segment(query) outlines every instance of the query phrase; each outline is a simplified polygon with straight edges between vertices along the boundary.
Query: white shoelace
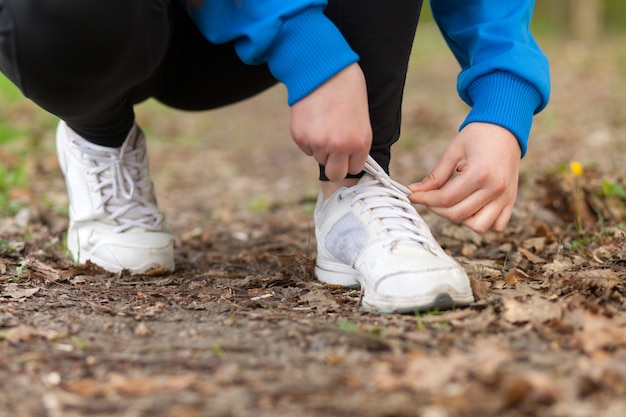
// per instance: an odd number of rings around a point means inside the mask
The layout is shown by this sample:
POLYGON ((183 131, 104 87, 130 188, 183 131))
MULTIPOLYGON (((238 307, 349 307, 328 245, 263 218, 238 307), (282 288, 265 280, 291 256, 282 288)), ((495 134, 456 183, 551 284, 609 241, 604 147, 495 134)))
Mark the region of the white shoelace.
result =
POLYGON ((116 221, 119 225, 112 230, 116 233, 121 233, 133 227, 139 227, 147 230, 158 231, 163 229, 164 217, 151 199, 151 183, 147 171, 142 162, 144 149, 138 144, 139 138, 135 137, 128 137, 121 148, 105 148, 94 145, 84 140, 75 140, 71 143, 80 151, 84 158, 95 162, 96 166, 89 170, 88 174, 97 176, 99 183, 92 191, 102 193, 102 198, 97 204, 98 209, 103 207, 108 214, 106 220, 116 221))
POLYGON ((356 196, 353 200, 353 206, 358 201, 363 202, 363 210, 370 210, 374 215, 371 221, 380 221, 382 228, 380 232, 388 232, 390 239, 387 245, 394 246, 401 242, 417 243, 431 250, 436 250, 436 246, 426 224, 411 204, 407 196, 412 193, 407 187, 393 180, 389 176, 370 155, 363 170, 373 178, 364 178, 355 186, 347 188, 339 196, 343 198, 349 193, 354 192, 356 196))

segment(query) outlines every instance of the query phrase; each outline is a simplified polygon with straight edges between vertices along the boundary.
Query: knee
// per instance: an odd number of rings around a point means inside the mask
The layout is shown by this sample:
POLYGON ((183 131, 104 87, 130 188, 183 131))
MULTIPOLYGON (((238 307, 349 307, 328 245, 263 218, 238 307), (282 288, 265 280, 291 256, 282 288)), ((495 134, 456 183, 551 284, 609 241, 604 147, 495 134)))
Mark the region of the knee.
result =
MULTIPOLYGON (((5 0, 11 3, 10 7, 13 15, 14 37, 20 67, 25 71, 27 66, 44 66, 49 70, 60 69, 69 69, 75 72, 100 71, 108 73, 134 56, 155 60, 160 56, 160 51, 167 43, 167 33, 169 29, 166 0, 113 0, 101 1, 69 0, 5 0)), ((146 62, 147 67, 157 63, 146 62)))
POLYGON ((13 26, 12 35, 22 92, 37 102, 62 92, 77 99, 107 93, 112 87, 122 90, 127 89, 147 78, 159 64, 164 55, 169 35, 169 22, 167 0, 118 0, 96 1, 74 0, 3 0, 9 3, 13 26))

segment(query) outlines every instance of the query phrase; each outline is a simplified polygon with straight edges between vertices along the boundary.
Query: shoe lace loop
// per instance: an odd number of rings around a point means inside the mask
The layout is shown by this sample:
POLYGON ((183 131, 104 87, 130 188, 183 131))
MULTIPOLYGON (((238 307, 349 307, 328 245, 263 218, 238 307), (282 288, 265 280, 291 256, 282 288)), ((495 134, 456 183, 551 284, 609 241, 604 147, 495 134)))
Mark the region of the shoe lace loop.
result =
POLYGON ((109 214, 106 219, 115 222, 119 225, 112 230, 118 234, 133 227, 156 231, 163 229, 164 216, 159 210, 153 200, 150 181, 147 169, 142 161, 144 150, 139 144, 138 133, 134 130, 120 148, 105 148, 94 145, 86 141, 74 141, 72 145, 79 149, 84 158, 94 162, 94 166, 88 173, 98 178, 98 183, 92 191, 101 193, 102 197, 97 203, 97 209, 104 207, 105 211, 109 214))
POLYGON ((437 250, 426 224, 417 213, 407 197, 411 192, 407 187, 393 180, 376 162, 370 155, 363 170, 371 176, 361 180, 356 186, 348 188, 342 191, 339 198, 343 198, 352 191, 355 195, 351 204, 362 202, 362 211, 369 210, 373 215, 371 221, 379 221, 382 227, 380 233, 387 232, 389 239, 387 245, 394 247, 401 242, 417 243, 430 250, 437 250))

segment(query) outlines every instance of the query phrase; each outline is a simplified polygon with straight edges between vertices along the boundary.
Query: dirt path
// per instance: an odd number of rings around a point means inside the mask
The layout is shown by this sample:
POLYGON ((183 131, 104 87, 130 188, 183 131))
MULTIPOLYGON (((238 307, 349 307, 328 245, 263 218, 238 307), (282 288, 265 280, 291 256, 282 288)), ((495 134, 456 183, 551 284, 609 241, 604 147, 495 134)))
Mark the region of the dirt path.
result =
MULTIPOLYGON (((40 159, 32 163, 31 189, 15 195, 29 202, 25 209, 0 221, 0 417, 144 416, 263 417, 403 416, 412 417, 495 416, 620 417, 626 415, 626 217, 620 187, 626 187, 624 159, 626 148, 626 55, 619 39, 591 49, 553 40, 544 45, 552 60, 554 78, 552 106, 535 123, 530 153, 524 162, 519 205, 506 233, 479 236, 427 213, 423 214, 444 247, 466 266, 478 301, 468 308, 442 313, 397 316, 368 313, 358 309, 360 291, 323 287, 313 276, 315 249, 311 209, 316 195, 316 166, 289 141, 284 93, 280 87, 240 105, 203 115, 173 112, 150 102, 138 108, 138 117, 150 137, 151 162, 160 202, 177 237, 176 253, 177 271, 172 275, 116 276, 85 266, 72 266, 63 253, 62 237, 66 227, 64 187, 51 149, 53 120, 42 118, 28 132, 45 140, 40 159), (584 175, 575 178, 566 165, 575 160, 584 163, 584 175), (585 199, 587 210, 576 210, 577 197, 585 199), (585 224, 577 231, 577 217, 585 224)), ((453 90, 457 67, 430 28, 423 27, 407 89, 404 136, 396 148, 392 168, 395 178, 408 183, 427 174, 466 111, 453 90)), ((15 122, 26 124, 37 111, 25 104, 15 122)))

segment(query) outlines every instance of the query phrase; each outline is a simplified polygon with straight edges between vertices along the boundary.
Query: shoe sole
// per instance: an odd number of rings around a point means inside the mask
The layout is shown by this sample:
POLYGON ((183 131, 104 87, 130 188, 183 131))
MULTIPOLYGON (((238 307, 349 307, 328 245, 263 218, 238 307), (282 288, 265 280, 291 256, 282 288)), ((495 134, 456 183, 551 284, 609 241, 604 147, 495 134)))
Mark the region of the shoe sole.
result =
POLYGON ((392 302, 382 300, 378 297, 369 297, 366 290, 362 300, 362 306, 365 310, 385 313, 414 314, 420 312, 436 311, 453 310, 458 307, 463 307, 472 303, 474 300, 473 294, 456 294, 452 291, 438 293, 432 298, 428 297, 421 300, 403 300, 399 303, 397 299, 392 302))
MULTIPOLYGON (((372 294, 365 288, 361 304, 361 307, 366 310, 381 313, 389 313, 412 314, 418 312, 451 310, 460 307, 466 306, 475 301, 471 289, 467 292, 457 292, 454 288, 450 288, 446 291, 442 291, 437 293, 432 296, 424 296, 419 299, 413 298, 398 299, 398 297, 393 297, 377 294, 372 294)), ((325 284, 349 288, 357 288, 362 287, 358 275, 352 267, 338 264, 333 264, 334 270, 322 267, 317 264, 315 268, 315 273, 319 281, 325 284)))

